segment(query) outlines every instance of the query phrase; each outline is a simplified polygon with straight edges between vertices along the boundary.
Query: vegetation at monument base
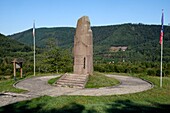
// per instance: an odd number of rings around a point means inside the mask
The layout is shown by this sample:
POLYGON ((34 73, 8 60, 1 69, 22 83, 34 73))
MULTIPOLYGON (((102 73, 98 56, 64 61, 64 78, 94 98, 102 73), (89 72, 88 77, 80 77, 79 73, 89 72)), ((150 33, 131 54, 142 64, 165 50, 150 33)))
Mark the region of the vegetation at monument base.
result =
MULTIPOLYGON (((97 88, 104 87, 108 87, 116 85, 120 83, 119 81, 112 77, 113 78, 109 77, 108 77, 103 74, 98 72, 94 72, 92 76, 89 76, 89 79, 87 83, 86 84, 85 88, 97 88)), ((48 81, 49 84, 53 85, 60 77, 55 77, 57 78, 53 78, 49 80, 48 81)))
MULTIPOLYGON (((124 24, 120 25, 104 26, 96 27, 92 27, 93 32, 94 52, 94 71, 105 72, 132 73, 144 73, 148 75, 159 75, 160 61, 160 46, 159 42, 160 30, 161 26, 157 25, 130 24, 129 24, 124 24), (119 47, 128 47, 124 52, 120 48, 117 52, 110 49, 119 47)), ((58 73, 72 72, 73 62, 73 56, 72 52, 73 48, 73 43, 75 31, 75 28, 64 27, 62 28, 40 28, 36 29, 36 73, 51 73, 60 72, 58 73)), ((32 29, 29 30, 19 33, 7 37, 3 35, 0 35, 1 42, 0 55, 0 78, 4 78, 4 75, 11 76, 13 75, 13 68, 11 62, 14 58, 24 58, 23 68, 23 72, 24 76, 33 74, 33 50, 32 29)), ((163 72, 164 76, 168 76, 170 73, 170 27, 165 25, 164 30, 164 43, 163 66, 163 72)), ((19 73, 17 70, 17 76, 19 73)))
POLYGON ((119 81, 114 78, 112 78, 108 77, 101 73, 95 72, 94 72, 92 76, 89 76, 89 78, 88 82, 87 82, 85 87, 88 88, 94 88, 107 87, 116 85, 120 83, 119 81))
POLYGON ((62 96, 56 97, 44 96, 30 100, 19 102, 2 107, 0 107, 0 112, 5 113, 10 113, 8 112, 17 113, 28 113, 32 112, 41 113, 123 113, 154 113, 168 113, 170 109, 170 78, 168 77, 164 77, 163 80, 163 88, 159 88, 159 77, 150 76, 142 75, 133 75, 139 77, 152 82, 153 84, 154 82, 154 88, 150 90, 134 94, 120 95, 105 96, 101 96, 97 97, 98 96, 62 96))

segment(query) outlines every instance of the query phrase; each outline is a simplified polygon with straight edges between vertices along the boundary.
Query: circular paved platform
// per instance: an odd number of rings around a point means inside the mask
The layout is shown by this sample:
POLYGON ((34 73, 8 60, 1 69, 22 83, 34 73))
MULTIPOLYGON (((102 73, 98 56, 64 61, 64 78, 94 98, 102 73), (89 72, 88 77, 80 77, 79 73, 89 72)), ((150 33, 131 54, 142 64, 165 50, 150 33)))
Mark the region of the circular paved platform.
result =
MULTIPOLYGON (((111 87, 93 88, 78 89, 74 88, 70 88, 58 87, 52 86, 47 83, 49 79, 56 77, 60 75, 55 75, 53 76, 34 77, 32 78, 26 79, 15 84, 15 87, 18 88, 28 90, 28 92, 23 94, 22 96, 18 96, 18 95, 13 97, 5 96, 0 96, 0 106, 7 105, 7 104, 23 100, 27 100, 33 98, 34 98, 45 95, 51 96, 70 95, 76 95, 91 96, 95 96, 114 95, 119 95, 124 94, 135 93, 145 91, 152 88, 154 86, 148 82, 138 78, 128 76, 112 75, 105 75, 109 77, 113 77, 121 82, 120 83, 120 84, 116 86, 111 87)), ((14 95, 16 94, 11 94, 14 95)))
POLYGON ((36 96, 48 95, 51 96, 68 95, 76 95, 93 96, 110 95, 117 95, 133 93, 141 92, 152 88, 152 84, 150 84, 150 83, 138 78, 128 76, 112 75, 107 75, 105 76, 113 77, 120 81, 121 82, 119 85, 111 87, 95 88, 89 89, 81 89, 71 88, 57 87, 49 85, 47 82, 50 79, 55 77, 57 76, 50 76, 40 77, 36 77, 24 80, 16 84, 16 87, 21 89, 25 89, 29 91, 27 94, 29 95, 36 96))

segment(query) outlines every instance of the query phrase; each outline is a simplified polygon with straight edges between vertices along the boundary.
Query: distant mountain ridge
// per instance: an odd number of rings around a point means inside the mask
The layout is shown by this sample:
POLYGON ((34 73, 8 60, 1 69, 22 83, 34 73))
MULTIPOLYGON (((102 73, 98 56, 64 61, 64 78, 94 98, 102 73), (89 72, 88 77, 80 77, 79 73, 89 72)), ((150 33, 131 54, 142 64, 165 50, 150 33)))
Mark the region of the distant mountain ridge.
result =
MULTIPOLYGON (((115 46, 127 46, 128 48, 127 50, 132 52, 133 50, 133 54, 138 53, 141 55, 152 57, 152 56, 156 55, 158 59, 160 46, 159 43, 159 39, 161 26, 159 25, 154 25, 134 24, 124 24, 120 25, 116 25, 104 26, 92 27, 93 34, 94 52, 97 56, 98 55, 102 56, 102 54, 113 54, 109 52, 110 47, 115 46)), ((56 45, 62 48, 72 48, 74 40, 75 28, 69 27, 58 27, 56 28, 40 28, 36 29, 36 46, 44 48, 49 39, 51 38, 55 39, 56 43, 56 45)), ((32 46, 32 29, 29 29, 29 30, 9 36, 9 37, 27 45, 32 46)), ((165 25, 164 30, 164 55, 168 57, 168 56, 170 52, 170 27, 165 25)))
POLYGON ((31 48, 30 47, 23 44, 19 42, 18 41, 5 36, 6 35, 0 34, 0 58, 5 57, 7 55, 9 55, 15 52, 26 52, 31 51, 31 48))
MULTIPOLYGON (((57 28, 40 28, 36 29, 36 45, 37 47, 41 47, 44 48, 46 44, 47 43, 49 38, 51 38, 56 39, 57 45, 61 47, 69 45, 70 46, 73 41, 74 33, 75 29, 70 27, 71 28, 67 27, 61 27, 57 28)), ((17 33, 13 35, 10 35, 9 37, 18 41, 27 45, 31 46, 33 43, 32 29, 28 29, 30 30, 27 30, 23 32, 17 33)))

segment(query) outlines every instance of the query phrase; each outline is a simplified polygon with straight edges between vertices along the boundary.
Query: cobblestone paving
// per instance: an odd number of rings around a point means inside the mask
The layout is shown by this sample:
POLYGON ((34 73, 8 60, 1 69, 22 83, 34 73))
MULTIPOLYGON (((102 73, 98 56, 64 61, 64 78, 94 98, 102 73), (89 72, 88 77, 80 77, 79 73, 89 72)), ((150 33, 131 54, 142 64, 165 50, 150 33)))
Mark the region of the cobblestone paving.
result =
POLYGON ((53 75, 55 76, 36 77, 30 78, 19 82, 14 86, 21 89, 29 90, 27 91, 29 92, 20 95, 13 93, 5 94, 1 94, 0 97, 0 106, 2 106, 20 101, 24 100, 28 100, 34 98, 45 95, 51 96, 70 95, 77 95, 92 96, 111 95, 117 95, 133 93, 141 92, 152 88, 153 87, 150 83, 145 81, 138 78, 126 76, 114 75, 107 75, 105 76, 113 77, 120 81, 121 82, 119 85, 111 87, 95 88, 83 89, 69 88, 52 86, 47 83, 48 80, 55 77, 60 76, 58 75, 53 75))

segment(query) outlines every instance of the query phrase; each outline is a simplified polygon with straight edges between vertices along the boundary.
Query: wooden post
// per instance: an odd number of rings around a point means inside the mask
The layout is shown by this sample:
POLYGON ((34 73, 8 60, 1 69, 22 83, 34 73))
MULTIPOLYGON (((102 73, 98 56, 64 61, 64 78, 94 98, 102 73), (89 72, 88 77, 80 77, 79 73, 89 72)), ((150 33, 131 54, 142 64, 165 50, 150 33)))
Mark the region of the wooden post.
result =
POLYGON ((22 79, 22 72, 23 74, 22 69, 22 61, 17 59, 15 59, 12 61, 13 65, 14 70, 13 68, 14 74, 14 80, 16 80, 16 69, 20 69, 20 76, 22 79))
POLYGON ((16 62, 13 62, 14 71, 13 69, 14 73, 14 80, 16 80, 16 62))
POLYGON ((20 76, 22 79, 22 66, 20 69, 20 76))

